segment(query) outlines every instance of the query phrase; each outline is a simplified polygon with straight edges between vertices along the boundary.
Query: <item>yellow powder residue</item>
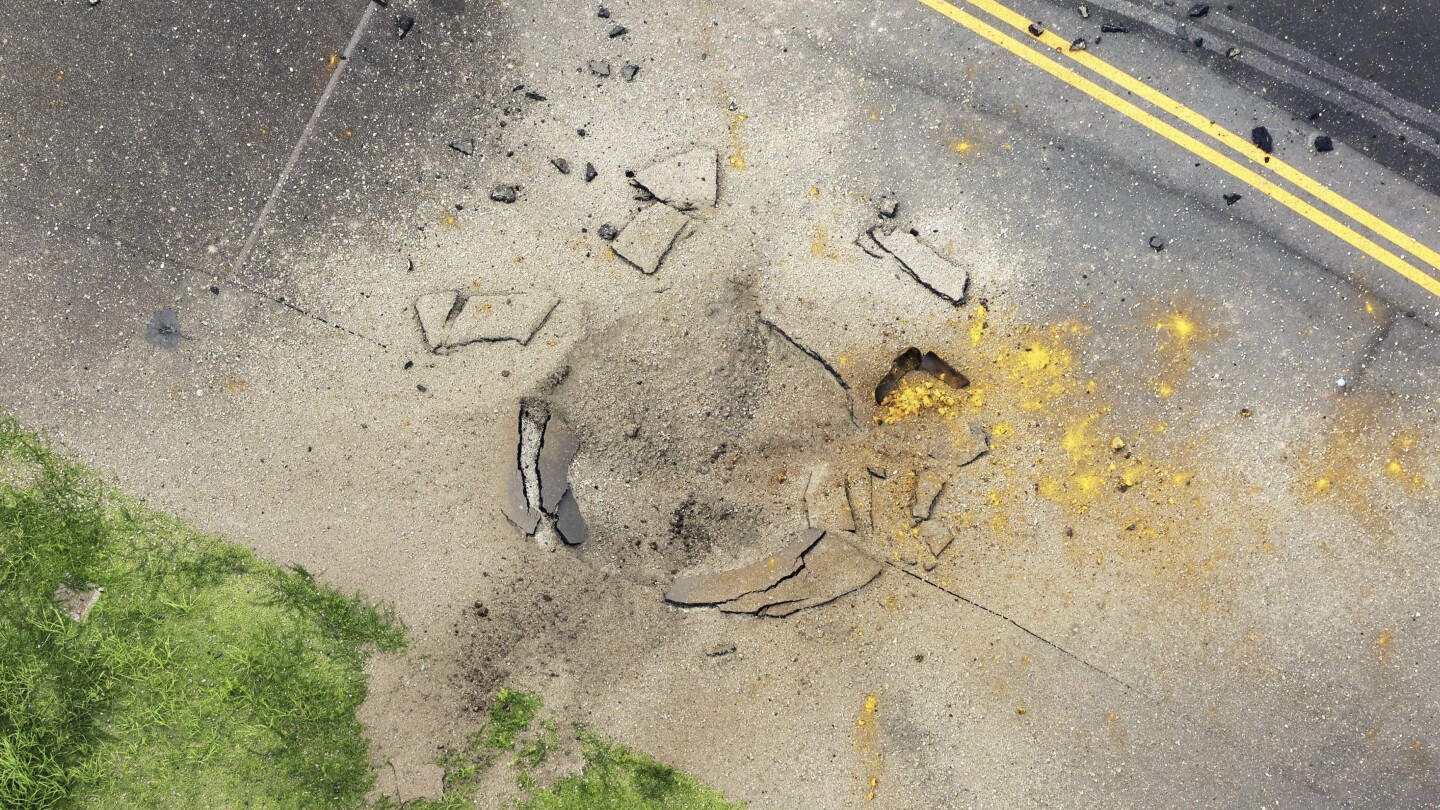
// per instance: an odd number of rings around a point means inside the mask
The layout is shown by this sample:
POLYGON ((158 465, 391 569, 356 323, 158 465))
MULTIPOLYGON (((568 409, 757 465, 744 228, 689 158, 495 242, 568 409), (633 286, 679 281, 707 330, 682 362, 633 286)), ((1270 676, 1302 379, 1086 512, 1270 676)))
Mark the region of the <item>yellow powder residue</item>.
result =
POLYGON ((731 150, 728 161, 732 168, 742 170, 747 168, 747 162, 745 156, 744 142, 741 133, 741 127, 748 117, 742 113, 736 113, 731 118, 728 126, 731 137, 731 150))
POLYGON ((840 256, 828 243, 828 235, 823 226, 816 225, 811 238, 810 249, 811 254, 833 260, 839 260, 840 256))
POLYGON ((925 379, 913 383, 905 382, 887 395, 881 405, 884 411, 875 419, 878 424, 892 425, 904 419, 932 411, 945 419, 954 419, 961 411, 963 394, 943 383, 930 379, 925 379))
POLYGON ((866 800, 871 802, 875 799, 882 768, 882 754, 879 743, 878 710, 879 706, 877 696, 872 693, 866 697, 859 715, 856 720, 856 749, 861 759, 864 788, 866 800))
POLYGON ((986 327, 986 321, 987 309, 983 304, 977 306, 972 314, 968 331, 969 339, 972 347, 978 347, 984 335, 986 327))

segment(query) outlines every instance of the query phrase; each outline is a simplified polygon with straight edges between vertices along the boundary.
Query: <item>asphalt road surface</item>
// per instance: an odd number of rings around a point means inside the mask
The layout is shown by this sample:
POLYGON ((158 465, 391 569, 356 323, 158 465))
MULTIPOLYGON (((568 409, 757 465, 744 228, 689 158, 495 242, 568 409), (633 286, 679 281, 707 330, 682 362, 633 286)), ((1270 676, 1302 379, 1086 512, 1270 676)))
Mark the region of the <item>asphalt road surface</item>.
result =
POLYGON ((628 2, 599 7, 520 0, 309 0, 284 5, 103 0, 21 4, 0 19, 0 403, 146 501, 341 588, 393 603, 416 637, 407 655, 376 660, 364 713, 376 763, 414 769, 475 731, 485 699, 504 683, 537 690, 562 714, 683 768, 753 807, 1429 807, 1440 792, 1440 497, 1440 229, 1435 7, 1416 2, 1192 4, 1151 0, 970 0, 884 3, 628 2), (762 560, 810 528, 853 528, 853 544, 884 571, 864 587, 782 619, 666 604, 673 580, 762 560), (568 423, 578 440, 567 481, 590 538, 571 548, 546 524, 532 537, 506 519, 521 399, 568 423), (876 384, 909 346, 936 353, 969 379, 964 389, 919 373, 877 406, 876 384), (937 495, 927 518, 917 504, 922 479, 937 495))

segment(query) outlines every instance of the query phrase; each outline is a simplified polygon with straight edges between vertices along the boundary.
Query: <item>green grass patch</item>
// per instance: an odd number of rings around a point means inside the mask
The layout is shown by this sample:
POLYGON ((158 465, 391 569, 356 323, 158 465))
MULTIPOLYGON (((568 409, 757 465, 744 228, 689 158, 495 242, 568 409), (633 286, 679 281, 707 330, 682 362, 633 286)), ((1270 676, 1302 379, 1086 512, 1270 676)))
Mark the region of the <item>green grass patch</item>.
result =
POLYGON ((356 708, 365 696, 364 660, 371 650, 398 651, 404 646, 403 630, 393 615, 316 584, 307 571, 277 567, 105 488, 95 475, 55 452, 9 417, 0 414, 0 808, 355 807, 374 781, 356 708), (105 590, 87 620, 76 623, 57 609, 51 598, 60 583, 79 590, 92 582, 105 590))
MULTIPOLYGON (((466 750, 451 753, 439 762, 446 769, 445 796, 439 802, 419 801, 405 803, 405 810, 461 810, 472 808, 483 783, 496 765, 508 760, 519 794, 503 806, 518 810, 741 810, 746 805, 728 801, 721 794, 692 777, 576 725, 573 733, 562 738, 553 719, 540 716, 543 705, 540 695, 502 687, 488 707, 486 725, 474 734, 466 750), (537 772, 554 754, 568 746, 577 747, 584 762, 582 772, 541 786, 537 772)), ((393 801, 381 805, 393 809, 393 801)))

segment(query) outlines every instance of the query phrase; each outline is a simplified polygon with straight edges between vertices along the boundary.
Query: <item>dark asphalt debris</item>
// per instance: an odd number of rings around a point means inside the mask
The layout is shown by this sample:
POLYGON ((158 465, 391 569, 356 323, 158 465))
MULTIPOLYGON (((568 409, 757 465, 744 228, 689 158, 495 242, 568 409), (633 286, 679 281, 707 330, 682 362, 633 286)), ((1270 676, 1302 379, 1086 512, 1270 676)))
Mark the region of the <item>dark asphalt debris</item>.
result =
POLYGON ((1084 51, 1088 49, 1088 42, 1083 38, 1077 38, 1070 43, 1069 48, 1070 51, 1084 51))
POLYGON ((588 68, 592 74, 601 77, 608 77, 611 73, 611 66, 607 61, 591 60, 587 64, 588 68))
POLYGON ((620 233, 612 224, 606 223, 600 226, 597 230, 597 235, 602 239, 608 241, 613 241, 620 233))
POLYGON ((584 176, 585 182, 589 183, 595 179, 599 174, 591 162, 587 162, 585 166, 584 176))
POLYGON ((526 98, 536 101, 545 101, 546 97, 537 92, 531 91, 527 91, 525 94, 526 98))
POLYGON ((397 38, 403 40, 409 33, 415 25, 415 18, 405 15, 395 17, 395 23, 397 38))
POLYGON ((558 157, 551 160, 552 165, 562 174, 568 175, 570 172, 570 167, 567 160, 563 158, 558 157))
POLYGON ((1162 237, 1157 235, 1149 238, 1148 243, 1151 248, 1157 252, 1163 251, 1167 244, 1162 237))
POLYGON ((1101 25, 1101 33, 1124 34, 1129 33, 1129 29, 1122 25, 1105 23, 1101 25))
POLYGON ((620 74, 623 79, 627 81, 633 81, 640 69, 639 65, 627 64, 621 69, 620 74))
POLYGON ((489 197, 493 201, 509 204, 516 202, 518 198, 518 188, 513 185, 497 185, 491 191, 489 197))
POLYGON ((1210 12, 1210 7, 1208 4, 1200 3, 1196 3, 1189 8, 1187 15, 1191 18, 1200 18, 1205 16, 1210 12))
POLYGON ((1037 37, 1044 33, 1045 30, 1043 24, 1039 21, 1035 21, 1030 24, 1027 29, 1030 34, 1037 37))
POLYGON ((1319 135, 1313 140, 1314 147, 1317 152, 1329 152, 1334 150, 1334 144, 1332 138, 1327 135, 1319 135))
POLYGON ((1242 195, 1235 193, 1227 193, 1222 196, 1227 206, 1232 205, 1242 199, 1242 195))
POLYGON ((624 35, 629 32, 627 27, 617 24, 608 31, 608 37, 613 39, 624 35))
POLYGON ((1273 139, 1267 128, 1263 126, 1259 126, 1252 129, 1251 136, 1252 143, 1262 151, 1268 154, 1273 151, 1273 139))
POLYGON ((465 156, 469 156, 473 155, 475 142, 473 138, 452 142, 448 146, 454 150, 465 156))
POLYGON ((599 18, 606 19, 610 17, 610 12, 607 7, 601 6, 598 10, 597 15, 599 18))

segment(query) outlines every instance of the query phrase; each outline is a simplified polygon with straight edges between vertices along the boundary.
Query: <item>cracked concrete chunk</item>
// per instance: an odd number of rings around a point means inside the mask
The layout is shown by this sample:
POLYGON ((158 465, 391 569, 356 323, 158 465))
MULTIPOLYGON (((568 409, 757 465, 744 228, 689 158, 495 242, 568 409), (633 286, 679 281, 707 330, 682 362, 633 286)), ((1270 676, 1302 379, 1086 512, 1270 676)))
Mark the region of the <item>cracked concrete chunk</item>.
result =
POLYGON ((968 285, 968 272, 926 244, 914 232, 876 228, 869 233, 876 243, 895 258, 912 278, 938 296, 950 303, 959 306, 965 302, 968 285))
POLYGON ((514 422, 515 430, 509 443, 515 448, 514 463, 508 467, 506 485, 506 499, 502 507, 502 512, 509 521, 527 535, 535 534, 542 516, 541 512, 530 504, 526 489, 524 447, 522 440, 524 410, 522 405, 517 414, 514 422))
POLYGON ((785 617, 804 609, 825 604, 863 587, 881 573, 881 565, 863 553, 847 538, 855 535, 845 532, 828 532, 802 559, 803 566, 794 576, 783 580, 764 592, 753 593, 719 606, 723 612, 748 613, 770 617, 785 617))
POLYGON ((789 544, 776 554, 741 568, 719 573, 682 577, 675 580, 665 597, 671 603, 683 605, 712 605, 730 601, 751 593, 773 587, 776 582, 793 575, 801 568, 803 557, 826 533, 819 529, 809 529, 799 539, 789 544))
POLYGON ((855 531, 855 521, 848 498, 846 477, 827 465, 820 465, 811 472, 807 485, 805 495, 808 522, 811 528, 816 528, 855 531))
POLYGON ((612 247, 615 252, 645 274, 654 274, 682 232, 689 225, 689 218, 665 204, 654 204, 637 214, 613 240, 612 247))
POLYGON ((563 541, 568 545, 578 545, 588 540, 588 527, 583 519, 571 489, 567 487, 557 506, 555 529, 563 541))
POLYGON ((600 60, 591 60, 587 62, 587 67, 593 75, 600 77, 608 77, 612 71, 609 62, 600 60))
POLYGON ((60 584, 56 589, 52 597, 57 608, 74 621, 79 622, 84 621, 100 597, 103 588, 89 584, 78 592, 64 584, 60 584))
POLYGON ((935 505, 945 485, 945 480, 932 472, 924 471, 918 475, 916 485, 916 496, 914 505, 912 509, 912 517, 917 521, 927 521, 931 516, 935 505))
POLYGON ((718 155, 715 149, 700 148, 661 160, 644 169, 635 172, 633 182, 660 200, 681 210, 691 210, 704 206, 715 207, 717 196, 717 175, 718 155))
POLYGON ((954 535, 950 528, 938 522, 928 522, 920 530, 920 538, 930 552, 933 557, 937 558, 953 543, 954 535))
POLYGON ((579 438, 559 416, 552 415, 545 424, 538 460, 538 470, 540 493, 540 507, 546 514, 557 515, 562 499, 569 489, 568 472, 571 464, 579 449, 579 438))
POLYGON ((727 613, 748 613, 770 617, 784 617, 803 609, 828 603, 867 584, 879 575, 882 566, 862 552, 851 540, 854 533, 809 529, 779 554, 740 569, 716 574, 677 579, 665 597, 672 603, 690 605, 713 605, 727 613))
POLYGON ((511 185, 497 185, 490 191, 489 198, 493 201, 509 204, 517 202, 519 190, 517 186, 511 185))
POLYGON ((558 305, 560 299, 548 293, 475 294, 467 295, 457 291, 443 291, 422 296, 415 301, 415 310, 427 348, 434 353, 446 353, 468 344, 509 341, 527 345, 558 305))

